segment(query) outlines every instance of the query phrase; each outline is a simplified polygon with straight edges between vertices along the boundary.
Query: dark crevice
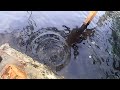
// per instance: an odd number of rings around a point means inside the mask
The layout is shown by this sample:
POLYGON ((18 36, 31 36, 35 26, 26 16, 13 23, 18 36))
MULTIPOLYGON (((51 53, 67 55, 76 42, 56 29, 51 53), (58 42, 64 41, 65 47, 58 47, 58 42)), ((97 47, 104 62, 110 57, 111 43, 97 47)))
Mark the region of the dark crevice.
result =
POLYGON ((1 56, 0 57, 0 62, 3 60, 1 56))

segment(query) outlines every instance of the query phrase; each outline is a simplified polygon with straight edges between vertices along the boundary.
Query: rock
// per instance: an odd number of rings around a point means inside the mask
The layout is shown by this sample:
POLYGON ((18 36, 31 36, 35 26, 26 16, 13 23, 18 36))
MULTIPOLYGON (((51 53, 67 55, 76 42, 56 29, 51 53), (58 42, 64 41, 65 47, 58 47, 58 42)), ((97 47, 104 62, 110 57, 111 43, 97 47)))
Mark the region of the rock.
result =
MULTIPOLYGON (((0 49, 0 55, 2 58, 3 59, 0 64, 0 71, 2 71, 3 67, 5 67, 6 64, 12 64, 18 66, 24 70, 27 74, 27 78, 30 79, 63 79, 63 76, 58 76, 49 69, 50 68, 45 65, 40 63, 35 60, 34 60, 30 57, 26 55, 21 53, 22 52, 19 52, 16 50, 10 47, 9 44, 5 44, 1 46, 0 49)), ((1 72, 0 74, 1 76, 1 72)))

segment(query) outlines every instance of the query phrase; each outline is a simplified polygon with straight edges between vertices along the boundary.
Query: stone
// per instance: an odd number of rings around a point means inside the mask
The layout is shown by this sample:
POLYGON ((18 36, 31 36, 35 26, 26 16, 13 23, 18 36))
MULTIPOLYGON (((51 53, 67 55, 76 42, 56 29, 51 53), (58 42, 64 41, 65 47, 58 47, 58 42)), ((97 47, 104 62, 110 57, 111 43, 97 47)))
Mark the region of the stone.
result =
POLYGON ((26 55, 21 53, 22 52, 19 52, 16 50, 10 47, 9 44, 5 44, 1 46, 0 49, 0 55, 2 58, 3 59, 0 64, 0 77, 2 74, 2 70, 7 64, 11 64, 16 66, 20 68, 22 69, 20 70, 24 70, 27 75, 27 78, 30 79, 61 79, 65 78, 63 76, 59 76, 57 75, 53 72, 52 71, 49 67, 43 64, 38 62, 35 60, 34 60, 30 57, 26 55), (3 49, 4 48, 6 49, 3 49))

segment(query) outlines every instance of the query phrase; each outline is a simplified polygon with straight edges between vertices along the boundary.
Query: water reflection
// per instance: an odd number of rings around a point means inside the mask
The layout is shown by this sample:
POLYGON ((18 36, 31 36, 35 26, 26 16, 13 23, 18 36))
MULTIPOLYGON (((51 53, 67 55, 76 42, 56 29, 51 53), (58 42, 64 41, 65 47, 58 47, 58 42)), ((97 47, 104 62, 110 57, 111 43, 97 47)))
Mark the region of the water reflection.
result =
POLYGON ((113 68, 118 71, 114 73, 117 73, 117 77, 118 75, 119 70, 120 72, 120 47, 119 49, 120 43, 120 34, 119 36, 120 32, 120 28, 119 30, 120 26, 120 19, 119 15, 120 13, 118 12, 114 12, 111 14, 116 15, 116 17, 112 17, 113 23, 112 22, 113 27, 111 29, 112 31, 111 40, 109 40, 112 45, 112 49, 113 59, 113 68))
POLYGON ((107 36, 110 37, 105 40, 110 44, 106 44, 106 43, 104 44, 108 46, 107 47, 105 50, 108 54, 109 57, 106 59, 106 62, 109 67, 109 68, 110 69, 105 71, 106 78, 112 79, 116 79, 120 78, 119 73, 120 75, 120 61, 119 63, 120 59, 120 50, 119 48, 120 44, 119 40, 120 42, 119 35, 120 31, 119 29, 120 25, 119 22, 119 18, 120 12, 118 11, 108 11, 110 12, 106 12, 104 16, 99 20, 102 20, 102 24, 101 21, 100 21, 98 25, 100 25, 101 22, 101 26, 103 23, 105 27, 105 23, 109 28, 106 32, 107 32, 107 36), (108 23, 112 22, 111 23, 111 24, 108 23))

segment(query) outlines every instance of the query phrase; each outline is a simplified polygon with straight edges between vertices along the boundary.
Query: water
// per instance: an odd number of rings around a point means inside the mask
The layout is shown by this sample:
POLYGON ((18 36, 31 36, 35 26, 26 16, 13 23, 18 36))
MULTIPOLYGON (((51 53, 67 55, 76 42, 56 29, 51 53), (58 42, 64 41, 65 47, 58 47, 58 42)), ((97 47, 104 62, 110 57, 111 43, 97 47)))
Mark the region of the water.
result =
MULTIPOLYGON (((120 60, 119 62, 120 56, 120 48, 119 50, 120 43, 120 39, 119 20, 120 12, 114 11, 116 12, 112 12, 98 11, 97 15, 95 17, 91 23, 88 27, 88 29, 84 34, 84 40, 83 40, 71 47, 71 57, 69 63, 64 65, 64 67, 62 66, 61 70, 57 72, 57 74, 65 76, 65 78, 72 78, 76 79, 80 78, 87 79, 102 79, 106 78, 109 79, 120 78, 120 60), (92 27, 93 28, 94 34, 91 35, 86 37, 86 34, 91 31, 92 27)), ((0 18, 1 22, 0 27, 0 45, 7 42, 14 48, 36 59, 37 59, 35 55, 31 55, 28 51, 28 49, 32 50, 31 49, 29 45, 37 36, 36 32, 40 32, 39 33, 38 35, 45 32, 45 30, 47 31, 51 31, 50 27, 55 28, 54 32, 59 33, 62 37, 66 38, 67 33, 69 33, 69 30, 74 30, 72 29, 77 27, 76 26, 80 27, 85 19, 89 12, 87 11, 35 11, 31 12, 23 11, 19 12, 15 11, 9 11, 11 12, 5 11, 6 12, 0 11, 1 15, 0 18), (68 26, 67 31, 66 29, 63 25, 68 26)), ((63 39, 61 42, 64 41, 63 39)))

